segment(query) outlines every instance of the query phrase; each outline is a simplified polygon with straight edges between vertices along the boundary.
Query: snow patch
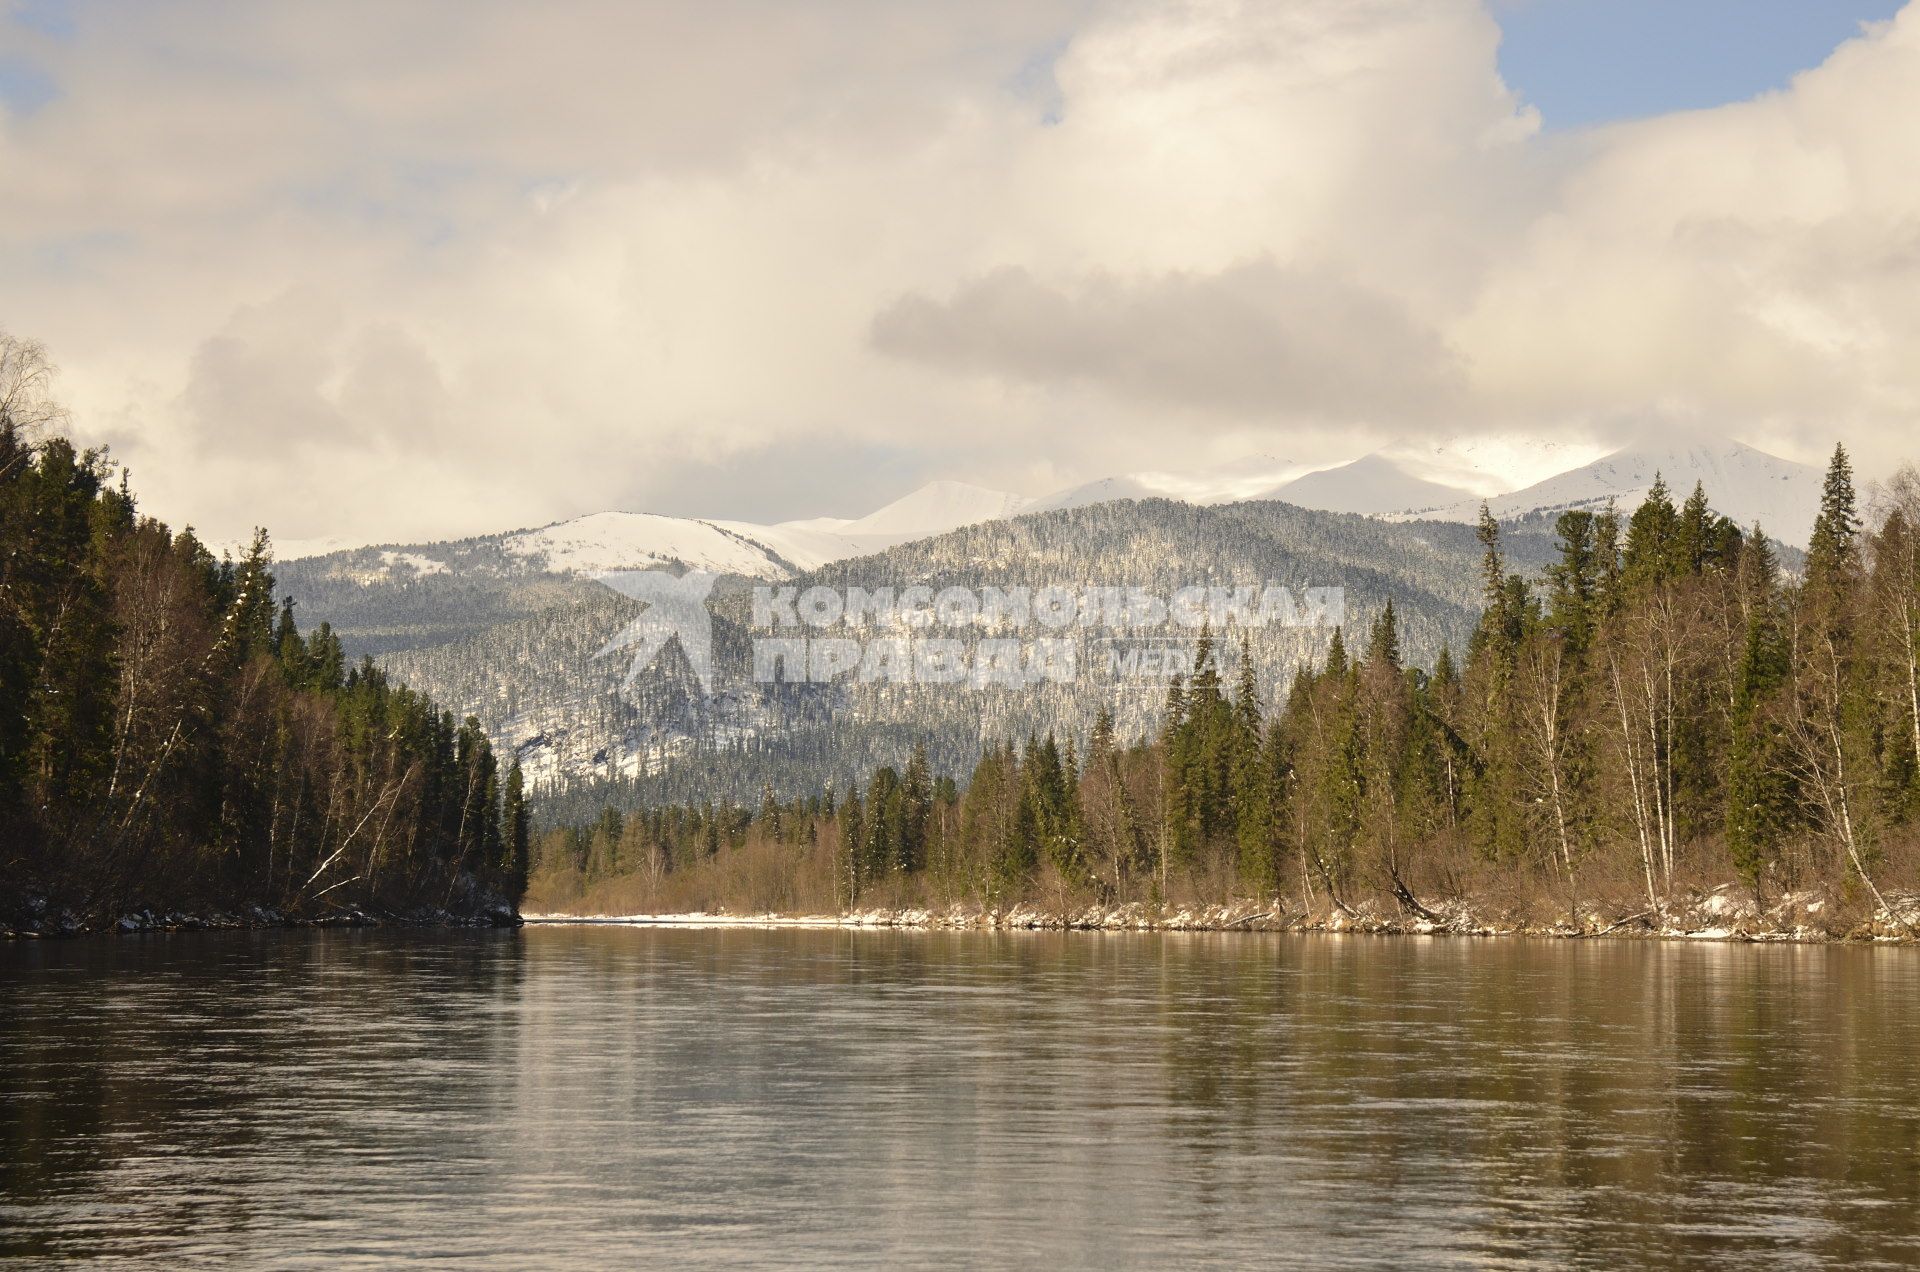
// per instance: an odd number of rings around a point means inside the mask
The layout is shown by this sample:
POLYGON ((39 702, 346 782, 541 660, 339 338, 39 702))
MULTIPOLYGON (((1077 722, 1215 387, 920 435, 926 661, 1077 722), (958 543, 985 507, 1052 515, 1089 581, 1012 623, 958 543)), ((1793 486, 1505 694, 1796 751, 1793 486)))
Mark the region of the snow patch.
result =
POLYGON ((416 553, 392 550, 381 551, 381 560, 389 572, 397 568, 408 570, 418 576, 426 576, 448 573, 450 568, 445 562, 416 553))

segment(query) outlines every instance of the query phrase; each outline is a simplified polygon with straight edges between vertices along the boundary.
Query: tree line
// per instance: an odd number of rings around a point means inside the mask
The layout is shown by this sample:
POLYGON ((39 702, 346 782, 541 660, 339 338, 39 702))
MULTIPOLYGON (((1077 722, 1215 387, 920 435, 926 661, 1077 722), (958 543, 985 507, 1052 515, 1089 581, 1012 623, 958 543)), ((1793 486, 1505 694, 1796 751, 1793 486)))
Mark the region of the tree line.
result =
POLYGON ((1557 517, 1555 557, 1535 580, 1508 569, 1496 521, 1480 519, 1482 614, 1459 658, 1444 647, 1430 669, 1404 665, 1391 604, 1352 645, 1337 631, 1319 663, 1298 670, 1279 702, 1262 703, 1251 656, 1231 632, 1202 635, 1192 674, 1173 681, 1157 732, 1125 741, 1104 712, 1082 739, 1037 736, 988 748, 963 789, 929 777, 923 750, 835 793, 742 809, 690 804, 552 832, 539 845, 536 888, 556 904, 593 905, 596 895, 722 905, 1011 904, 1023 901, 1126 903, 1273 897, 1321 914, 1383 906, 1428 919, 1447 901, 1485 895, 1581 926, 1631 907, 1662 916, 1683 892, 1734 882, 1758 904, 1817 897, 1839 909, 1886 914, 1891 890, 1915 888, 1920 780, 1920 475, 1903 470, 1866 526, 1845 449, 1835 448, 1802 574, 1790 578, 1761 526, 1742 528, 1715 514, 1701 487, 1680 501, 1659 481, 1634 512, 1572 510, 1557 517), (1229 645, 1243 651, 1233 675, 1223 670, 1229 645))
POLYGON ((480 914, 516 904, 527 876, 528 816, 517 766, 504 774, 476 720, 459 723, 427 699, 391 681, 369 661, 347 667, 339 641, 324 624, 303 635, 290 600, 276 600, 267 535, 259 531, 242 559, 216 559, 199 540, 140 513, 126 480, 100 451, 82 451, 52 429, 60 420, 43 395, 47 368, 36 346, 0 336, 0 919, 23 928, 101 924, 134 909, 244 912, 256 907, 310 919, 350 910, 480 914))

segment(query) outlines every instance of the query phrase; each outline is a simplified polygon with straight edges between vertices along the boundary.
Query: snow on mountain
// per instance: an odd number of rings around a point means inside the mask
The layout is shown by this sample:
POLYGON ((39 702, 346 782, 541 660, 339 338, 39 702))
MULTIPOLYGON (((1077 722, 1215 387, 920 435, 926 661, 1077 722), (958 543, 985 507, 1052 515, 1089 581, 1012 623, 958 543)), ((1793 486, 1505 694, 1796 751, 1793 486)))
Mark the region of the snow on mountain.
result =
MULTIPOLYGON (((288 539, 270 538, 270 544, 275 560, 282 561, 324 555, 360 546, 358 542, 334 536, 305 539, 288 539)), ((250 536, 244 539, 216 539, 204 542, 208 552, 216 558, 225 556, 238 560, 245 558, 251 548, 252 540, 250 536)))
MULTIPOLYGON (((1011 514, 1025 501, 1019 496, 954 482, 934 482, 860 520, 822 518, 771 525, 618 511, 601 512, 474 542, 494 542, 504 556, 549 573, 591 576, 612 571, 660 568, 705 570, 767 579, 782 579, 843 559, 875 553, 903 542, 1011 514)), ((361 581, 462 571, 460 544, 424 544, 356 554, 343 568, 361 581)))
POLYGON ((708 523, 726 533, 762 547, 772 558, 796 571, 808 571, 833 561, 880 551, 896 542, 888 536, 865 534, 850 534, 795 525, 768 526, 742 522, 715 521, 708 523))
MULTIPOLYGON (((1484 496, 1495 515, 1507 520, 1543 510, 1602 507, 1610 498, 1629 513, 1661 472, 1678 501, 1702 480, 1716 509, 1745 525, 1756 519, 1789 542, 1803 539, 1817 509, 1820 472, 1731 441, 1620 450, 1596 457, 1589 443, 1485 437, 1387 448, 1342 465, 1318 469, 1266 455, 1207 469, 1133 473, 1104 478, 1035 499, 954 481, 934 481, 859 519, 824 517, 770 524, 609 511, 471 542, 493 544, 508 557, 554 573, 582 575, 633 569, 686 567, 774 580, 985 521, 1124 499, 1165 498, 1203 505, 1272 498, 1311 509, 1408 519, 1473 521, 1484 496)), ((354 552, 344 567, 365 583, 386 577, 418 577, 468 569, 457 544, 427 544, 354 552)), ((285 561, 338 553, 339 544, 290 542, 278 556, 285 561)))
POLYGON ((1171 498, 1164 491, 1150 486, 1137 474, 1100 479, 1040 497, 1028 506, 1026 512, 1041 512, 1080 507, 1125 499, 1171 498))
POLYGON ((1444 485, 1417 475, 1395 460, 1377 452, 1343 465, 1310 473, 1263 493, 1259 498, 1279 500, 1304 508, 1333 512, 1381 515, 1409 508, 1429 507, 1457 502, 1471 492, 1458 486, 1444 485))
MULTIPOLYGON (((502 545, 510 555, 538 562, 551 572, 590 575, 609 571, 642 569, 677 564, 691 568, 769 578, 791 572, 776 559, 781 553, 758 536, 722 523, 644 513, 602 512, 507 536, 502 545)), ((783 532, 790 542, 807 532, 783 532)))
POLYGON ((834 533, 844 531, 847 526, 851 524, 852 519, 836 517, 824 516, 776 523, 773 528, 803 531, 834 533))
POLYGON ((1207 505, 1261 498, 1273 487, 1307 471, 1306 465, 1268 455, 1260 455, 1205 469, 1174 471, 1146 471, 1108 477, 1060 490, 1029 502, 1021 512, 1037 512, 1084 506, 1121 499, 1162 498, 1207 505))
POLYGON ((514 555, 541 560, 550 571, 584 574, 675 565, 760 578, 782 578, 839 560, 877 552, 901 542, 1012 514, 1024 501, 1021 496, 951 481, 935 481, 859 519, 824 517, 767 525, 742 521, 712 520, 623 512, 598 513, 508 537, 505 546, 514 555))
MULTIPOLYGON (((1465 494, 1478 498, 1510 493, 1602 458, 1613 448, 1585 441, 1532 438, 1509 435, 1464 436, 1433 443, 1412 443, 1384 448, 1378 453, 1398 463, 1402 469, 1441 485, 1460 488, 1465 494)), ((1408 504, 1392 511, 1413 510, 1420 505, 1408 504)))
POLYGON ((674 566, 762 578, 782 578, 839 560, 869 554, 922 535, 918 533, 841 532, 817 527, 836 523, 831 519, 775 525, 662 516, 653 514, 610 512, 591 515, 508 536, 502 546, 512 555, 541 562, 549 572, 590 575, 612 571, 674 566))
POLYGON ((1004 518, 1022 511, 1028 501, 1022 496, 959 482, 933 481, 861 518, 844 523, 838 532, 856 537, 885 536, 899 541, 941 533, 968 525, 1004 518))
MULTIPOLYGON (((1542 511, 1603 508, 1610 499, 1625 516, 1642 501, 1658 476, 1664 479, 1677 504, 1698 484, 1703 482, 1713 509, 1746 527, 1758 520, 1769 533, 1789 543, 1803 543, 1817 514, 1822 478, 1818 468, 1779 458, 1733 440, 1701 444, 1626 448, 1515 491, 1486 500, 1491 513, 1504 520, 1542 511)), ((1421 514, 1431 519, 1471 521, 1478 517, 1480 500, 1468 499, 1421 514)))

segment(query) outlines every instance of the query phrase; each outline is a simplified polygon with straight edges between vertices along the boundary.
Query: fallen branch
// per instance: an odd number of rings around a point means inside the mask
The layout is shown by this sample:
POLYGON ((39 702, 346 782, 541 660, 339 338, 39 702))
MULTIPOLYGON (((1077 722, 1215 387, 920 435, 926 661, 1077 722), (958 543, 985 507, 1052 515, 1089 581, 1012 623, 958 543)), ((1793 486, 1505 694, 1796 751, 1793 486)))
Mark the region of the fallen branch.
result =
POLYGON ((1448 920, 1423 906, 1414 896, 1401 878, 1396 867, 1389 867, 1389 873, 1396 899, 1406 910, 1442 927, 1448 926, 1448 920))
POLYGON ((1592 937, 1604 936, 1630 923, 1652 917, 1656 911, 1648 910, 1621 918, 1606 928, 1588 935, 1592 937))

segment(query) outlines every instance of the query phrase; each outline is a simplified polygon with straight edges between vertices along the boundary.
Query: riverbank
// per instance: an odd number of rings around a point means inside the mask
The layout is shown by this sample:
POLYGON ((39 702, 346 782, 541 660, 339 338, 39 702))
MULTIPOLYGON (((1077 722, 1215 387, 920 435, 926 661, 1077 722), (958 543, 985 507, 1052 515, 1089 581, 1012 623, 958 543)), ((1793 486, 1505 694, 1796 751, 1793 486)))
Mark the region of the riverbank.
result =
POLYGON ((145 933, 215 930, 255 930, 305 928, 361 928, 384 927, 436 928, 512 928, 522 926, 523 918, 504 902, 470 912, 457 912, 442 908, 419 908, 398 913, 350 908, 317 915, 290 915, 262 906, 227 909, 153 911, 149 908, 126 912, 108 922, 88 921, 70 909, 29 902, 14 916, 0 916, 0 939, 57 939, 108 933, 126 935, 145 933))
POLYGON ((1674 901, 1660 908, 1618 913, 1591 911, 1574 920, 1538 921, 1473 902, 1436 903, 1423 914, 1397 913, 1366 901, 1344 911, 1289 909, 1283 901, 1158 908, 1143 904, 1058 910, 1023 904, 999 910, 960 905, 943 908, 865 909, 823 914, 709 912, 629 915, 531 913, 522 917, 530 924, 593 924, 693 928, 711 927, 882 928, 933 930, 1051 930, 1221 932, 1315 932, 1477 936, 1526 936, 1571 939, 1615 938, 1804 943, 1863 942, 1920 943, 1920 896, 1887 895, 1888 909, 1873 915, 1853 914, 1830 898, 1813 892, 1792 893, 1767 908, 1735 895, 1729 887, 1674 901))

